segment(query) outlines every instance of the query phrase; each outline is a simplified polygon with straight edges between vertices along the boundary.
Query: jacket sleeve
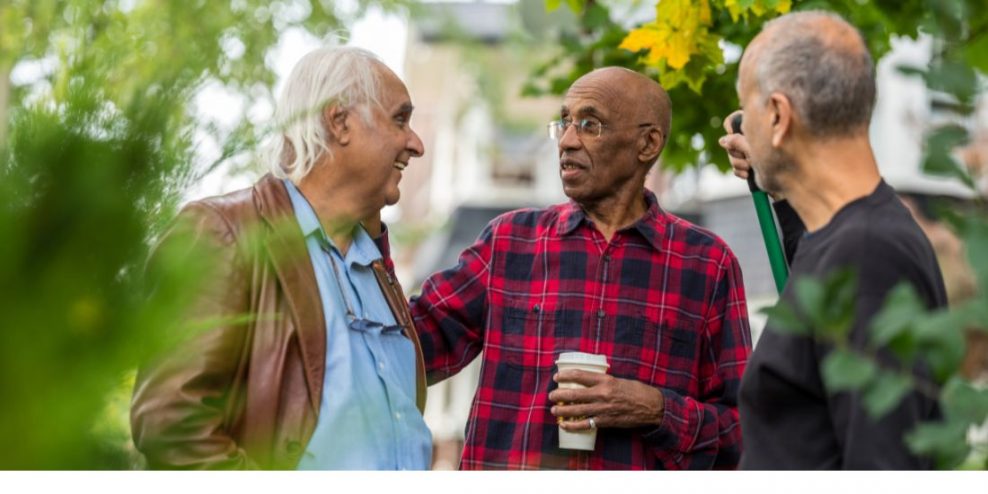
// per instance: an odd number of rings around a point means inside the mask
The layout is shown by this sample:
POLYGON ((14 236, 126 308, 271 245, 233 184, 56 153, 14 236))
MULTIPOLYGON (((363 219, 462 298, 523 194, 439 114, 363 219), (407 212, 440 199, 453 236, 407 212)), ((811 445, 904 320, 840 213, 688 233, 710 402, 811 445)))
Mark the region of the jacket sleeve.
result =
POLYGON ((742 375, 752 347, 742 276, 737 259, 728 250, 724 256, 705 319, 705 329, 701 342, 699 370, 700 394, 696 397, 685 396, 663 388, 664 410, 662 422, 658 428, 646 432, 644 439, 651 444, 656 455, 665 462, 691 469, 735 469, 739 463, 742 444, 738 408, 738 394, 742 375))
POLYGON ((473 245, 462 252, 456 266, 434 274, 425 281, 420 295, 411 299, 410 305, 416 328, 420 336, 428 381, 432 384, 454 375, 471 362, 482 350, 487 309, 487 289, 493 260, 494 226, 498 220, 494 220, 483 231, 473 245))
MULTIPOLYGON (((135 446, 145 455, 149 467, 169 469, 241 469, 255 466, 231 436, 226 421, 236 393, 233 388, 247 343, 247 326, 233 319, 247 311, 246 281, 238 268, 236 239, 232 229, 219 212, 202 203, 194 203, 186 207, 155 249, 148 263, 148 278, 153 281, 169 267, 194 262, 199 266, 208 265, 208 276, 188 298, 189 302, 173 326, 177 334, 160 335, 170 341, 143 364, 138 373, 131 408, 131 425, 135 446)), ((151 298, 173 296, 177 294, 162 294, 160 284, 152 289, 151 298)))

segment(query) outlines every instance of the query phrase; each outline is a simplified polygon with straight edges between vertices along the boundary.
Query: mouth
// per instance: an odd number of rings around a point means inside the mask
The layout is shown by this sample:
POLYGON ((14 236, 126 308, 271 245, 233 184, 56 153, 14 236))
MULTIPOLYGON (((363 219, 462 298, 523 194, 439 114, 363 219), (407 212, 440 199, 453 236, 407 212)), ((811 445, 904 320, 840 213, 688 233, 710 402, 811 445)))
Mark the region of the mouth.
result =
POLYGON ((569 159, 562 159, 560 162, 560 172, 563 178, 571 178, 585 171, 590 167, 576 161, 569 159))
POLYGON ((404 171, 408 165, 406 163, 398 161, 393 162, 393 167, 400 171, 404 171))
POLYGON ((570 170, 581 170, 589 168, 585 165, 569 158, 564 158, 560 160, 560 166, 561 170, 565 171, 570 170))

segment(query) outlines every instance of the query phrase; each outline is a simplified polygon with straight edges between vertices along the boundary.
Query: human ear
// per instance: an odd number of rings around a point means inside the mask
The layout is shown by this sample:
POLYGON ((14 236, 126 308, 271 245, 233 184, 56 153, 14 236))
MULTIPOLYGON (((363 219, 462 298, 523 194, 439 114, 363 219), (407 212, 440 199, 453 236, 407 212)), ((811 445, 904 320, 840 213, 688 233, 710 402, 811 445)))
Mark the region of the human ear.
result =
POLYGON ((348 123, 349 111, 345 108, 338 105, 327 106, 323 113, 323 118, 328 134, 332 136, 340 145, 348 145, 351 135, 348 123))
POLYGON ((639 151, 638 158, 641 162, 650 164, 655 162, 665 145, 665 137, 661 129, 655 126, 650 126, 642 136, 639 142, 639 151))
POLYGON ((780 93, 773 93, 770 97, 769 101, 770 111, 772 118, 772 134, 771 143, 773 147, 778 148, 782 146, 783 141, 790 133, 794 115, 791 103, 788 97, 780 93))

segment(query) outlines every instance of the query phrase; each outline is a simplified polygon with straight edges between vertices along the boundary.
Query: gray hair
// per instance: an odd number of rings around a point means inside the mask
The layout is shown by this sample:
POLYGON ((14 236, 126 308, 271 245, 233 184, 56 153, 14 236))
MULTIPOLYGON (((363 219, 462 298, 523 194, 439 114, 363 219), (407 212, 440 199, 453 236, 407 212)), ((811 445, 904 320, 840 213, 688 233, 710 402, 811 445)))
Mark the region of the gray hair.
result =
POLYGON ((874 64, 861 35, 855 28, 838 15, 820 11, 806 11, 783 16, 766 23, 763 32, 770 31, 771 41, 764 44, 756 63, 756 76, 761 94, 766 96, 774 92, 781 92, 789 97, 797 114, 801 116, 810 134, 819 137, 837 137, 849 135, 868 127, 876 97, 874 64), (821 29, 828 25, 837 29, 821 29))
POLYGON ((278 101, 274 118, 279 131, 272 138, 267 148, 267 158, 274 176, 288 179, 297 184, 309 173, 314 165, 325 155, 332 156, 332 151, 327 144, 329 138, 323 116, 323 110, 328 105, 338 105, 359 110, 360 115, 367 124, 371 122, 370 105, 379 105, 379 67, 384 65, 379 58, 369 51, 353 47, 323 47, 306 54, 295 66, 288 78, 278 101))

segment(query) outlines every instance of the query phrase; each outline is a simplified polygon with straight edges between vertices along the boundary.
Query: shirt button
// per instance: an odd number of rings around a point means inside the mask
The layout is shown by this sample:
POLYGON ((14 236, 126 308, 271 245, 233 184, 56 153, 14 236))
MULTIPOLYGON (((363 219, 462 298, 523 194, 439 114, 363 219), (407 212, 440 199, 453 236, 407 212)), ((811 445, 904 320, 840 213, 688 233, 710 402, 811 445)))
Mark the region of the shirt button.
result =
POLYGON ((599 319, 603 319, 605 316, 605 311, 602 309, 601 309, 597 312, 597 316, 599 319))
POLYGON ((401 420, 401 416, 402 417, 400 412, 396 412, 395 415, 396 420, 401 420))
POLYGON ((605 263, 609 263, 611 261, 611 257, 610 255, 606 255, 602 257, 605 263))
POLYGON ((385 366, 383 362, 379 362, 378 365, 379 369, 383 370, 385 366))

